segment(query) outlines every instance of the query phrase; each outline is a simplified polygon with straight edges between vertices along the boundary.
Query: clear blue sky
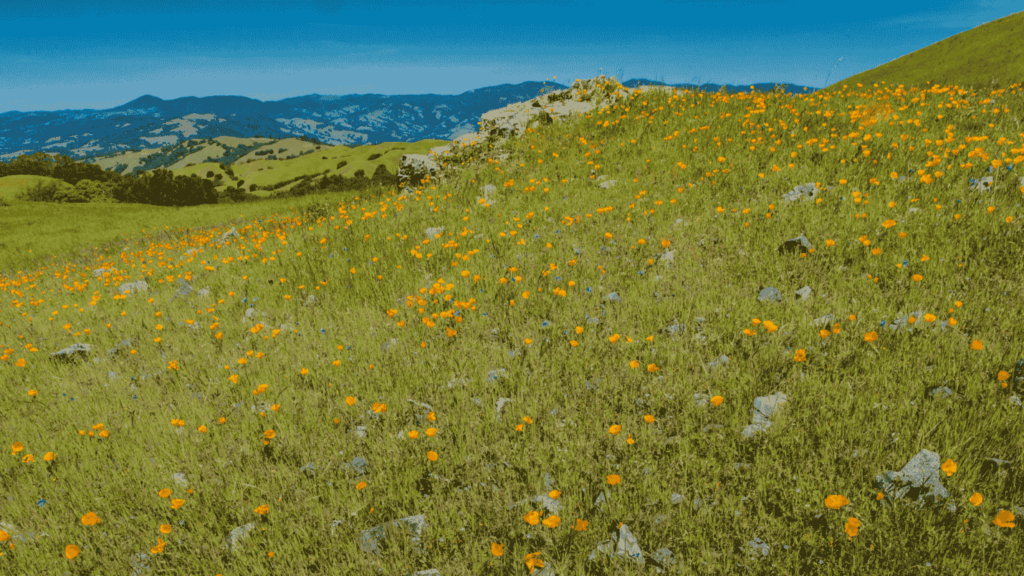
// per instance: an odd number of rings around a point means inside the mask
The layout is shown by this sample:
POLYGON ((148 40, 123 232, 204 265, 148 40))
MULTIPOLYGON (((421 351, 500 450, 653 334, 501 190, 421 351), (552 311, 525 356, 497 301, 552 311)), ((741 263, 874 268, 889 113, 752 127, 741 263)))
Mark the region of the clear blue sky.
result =
POLYGON ((786 83, 820 88, 895 59, 956 34, 1022 10, 1021 0, 970 0, 833 2, 782 0, 523 1, 505 0, 361 0, 357 2, 234 0, 126 0, 1 1, 0 10, 0 112, 114 108, 147 93, 167 100, 185 96, 237 95, 268 101, 309 94, 456 94, 491 85, 550 80, 566 85, 603 73, 624 80, 643 78, 671 83, 718 84, 786 83))

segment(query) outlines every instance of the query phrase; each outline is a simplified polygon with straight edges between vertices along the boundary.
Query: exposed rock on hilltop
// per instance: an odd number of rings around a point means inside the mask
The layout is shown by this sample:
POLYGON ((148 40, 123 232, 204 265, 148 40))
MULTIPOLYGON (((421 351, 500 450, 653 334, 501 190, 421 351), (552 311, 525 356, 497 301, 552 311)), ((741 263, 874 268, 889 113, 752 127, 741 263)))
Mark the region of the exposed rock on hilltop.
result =
MULTIPOLYGON (((576 80, 569 89, 554 91, 524 102, 516 103, 481 115, 481 128, 479 132, 464 135, 456 139, 450 144, 431 149, 430 154, 413 154, 403 155, 398 174, 399 181, 410 187, 420 186, 420 180, 429 174, 432 181, 438 178, 445 180, 446 171, 458 167, 472 155, 476 153, 481 161, 491 159, 504 160, 509 154, 502 146, 508 139, 522 135, 528 126, 532 128, 571 116, 585 115, 599 106, 613 105, 626 94, 617 90, 617 80, 600 75, 590 80, 576 80)), ((672 87, 657 86, 652 88, 672 90, 672 87)))

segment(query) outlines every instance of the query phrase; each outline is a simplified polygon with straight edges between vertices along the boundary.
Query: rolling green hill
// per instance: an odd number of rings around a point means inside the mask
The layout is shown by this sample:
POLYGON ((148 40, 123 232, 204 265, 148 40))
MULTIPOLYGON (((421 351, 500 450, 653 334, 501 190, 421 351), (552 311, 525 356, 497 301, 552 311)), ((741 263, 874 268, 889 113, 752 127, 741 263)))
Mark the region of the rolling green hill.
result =
MULTIPOLYGON (((369 178, 382 163, 390 173, 396 174, 402 154, 429 154, 429 149, 449 143, 442 140, 424 140, 412 143, 390 142, 356 147, 319 145, 296 139, 273 140, 269 139, 220 137, 211 142, 204 140, 183 142, 175 146, 189 149, 188 156, 164 166, 176 176, 188 176, 194 174, 204 178, 212 170, 212 178, 222 175, 216 190, 221 191, 242 181, 247 191, 252 184, 258 185, 253 195, 266 195, 276 184, 306 175, 314 175, 311 182, 316 182, 323 173, 351 177, 360 169, 369 178), (221 168, 221 162, 209 159, 234 156, 233 151, 240 148, 253 149, 227 165, 232 166, 233 178, 221 168)), ((122 167, 121 172, 126 173, 143 164, 147 157, 161 152, 161 149, 149 149, 136 152, 127 152, 96 159, 96 163, 107 170, 122 167)), ((281 188, 286 189, 294 183, 281 188)))
POLYGON ((822 89, 831 92, 842 90, 844 86, 854 91, 859 83, 867 90, 877 83, 879 89, 886 87, 894 89, 902 83, 906 91, 915 86, 923 91, 933 85, 954 86, 969 90, 983 90, 1005 88, 1014 83, 1024 84, 1024 12, 1019 12, 952 36, 885 64, 844 79, 822 89))

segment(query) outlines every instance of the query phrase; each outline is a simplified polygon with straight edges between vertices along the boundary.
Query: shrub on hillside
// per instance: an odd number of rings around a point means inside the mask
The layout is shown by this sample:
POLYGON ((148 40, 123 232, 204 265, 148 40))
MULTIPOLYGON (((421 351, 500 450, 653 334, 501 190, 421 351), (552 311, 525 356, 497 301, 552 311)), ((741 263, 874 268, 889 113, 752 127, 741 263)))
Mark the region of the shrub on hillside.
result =
POLYGON ((397 176, 389 173, 382 164, 374 174, 372 179, 368 179, 363 170, 358 170, 350 179, 341 175, 329 176, 324 176, 313 182, 309 174, 287 182, 282 182, 264 188, 273 191, 267 198, 273 199, 298 197, 313 194, 320 194, 330 192, 358 192, 375 189, 385 186, 396 185, 397 176), (285 185, 295 181, 299 180, 294 186, 287 190, 278 190, 285 185))
POLYGON ((234 187, 230 187, 218 194, 218 203, 229 203, 252 202, 263 199, 259 196, 250 194, 243 189, 234 187))
POLYGON ((16 194, 16 198, 23 201, 46 202, 57 202, 56 196, 62 192, 63 186, 57 181, 51 180, 46 182, 40 181, 16 194))
POLYGON ((371 178, 372 183, 377 185, 390 186, 397 186, 398 180, 397 175, 392 174, 389 172, 384 164, 379 164, 371 178))
POLYGON ((79 181, 75 186, 74 191, 79 197, 83 198, 85 202, 111 202, 113 199, 110 193, 110 188, 106 184, 87 179, 79 181))
POLYGON ((176 176, 168 169, 158 169, 151 173, 145 173, 140 177, 127 179, 111 190, 111 195, 119 202, 142 203, 163 206, 193 206, 201 204, 214 204, 219 202, 212 181, 203 179, 196 175, 184 176, 176 176))

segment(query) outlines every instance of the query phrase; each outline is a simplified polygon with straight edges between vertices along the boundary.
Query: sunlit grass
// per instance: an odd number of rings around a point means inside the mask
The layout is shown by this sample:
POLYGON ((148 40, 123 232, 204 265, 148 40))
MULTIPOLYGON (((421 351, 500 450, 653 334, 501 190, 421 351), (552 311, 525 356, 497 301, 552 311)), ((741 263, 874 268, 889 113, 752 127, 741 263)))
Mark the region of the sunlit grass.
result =
POLYGON ((442 181, 357 201, 326 195, 330 209, 267 214, 186 238, 132 239, 86 266, 60 266, 3 279, 6 297, 0 312, 0 432, 11 451, 1 467, 4 574, 131 574, 137 552, 151 569, 177 574, 407 574, 435 568, 441 574, 525 574, 551 565, 560 574, 631 574, 652 572, 656 550, 669 549, 666 573, 910 574, 926 566, 948 574, 1009 573, 1024 560, 1018 529, 1020 476, 984 472, 990 458, 1020 466, 1021 254, 1020 199, 1024 133, 1012 132, 1024 99, 1019 86, 985 95, 936 88, 869 99, 853 90, 826 96, 720 95, 626 90, 607 84, 622 97, 615 105, 540 126, 505 144, 507 160, 465 165, 442 181), (938 454, 948 499, 935 506, 896 506, 876 485, 875 476, 901 469, 923 449, 938 454), (615 542, 623 525, 636 537, 646 567, 594 553, 602 542, 615 542), (768 428, 747 439, 755 399, 780 393, 787 398, 768 428), (357 548, 360 533, 387 524, 378 556, 357 548), (423 514, 419 548, 393 521, 423 514), (50 354, 80 342, 92 349, 71 362, 54 361, 50 354), (808 182, 817 186, 814 200, 790 202, 783 197, 808 182), (224 547, 232 530, 251 525, 232 553, 224 547), (141 280, 149 289, 119 295, 118 287, 141 280), (747 555, 754 540, 770 547, 765 557, 747 555), (779 291, 781 303, 757 299, 769 286, 779 291), (800 235, 811 247, 779 250, 800 235), (975 186, 989 176, 997 187, 975 186))

